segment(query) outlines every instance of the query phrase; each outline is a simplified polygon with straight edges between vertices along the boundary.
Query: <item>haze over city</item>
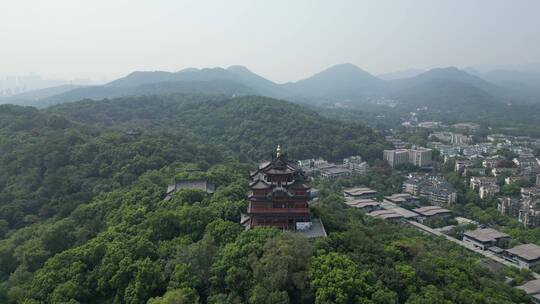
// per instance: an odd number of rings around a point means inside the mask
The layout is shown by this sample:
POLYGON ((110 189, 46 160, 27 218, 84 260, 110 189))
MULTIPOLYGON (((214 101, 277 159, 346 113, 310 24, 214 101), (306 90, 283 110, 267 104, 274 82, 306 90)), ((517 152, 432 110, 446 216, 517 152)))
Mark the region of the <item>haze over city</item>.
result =
POLYGON ((466 1, 213 1, 74 1, 70 0, 48 1, 1 1, 0 6, 0 76, 36 74, 49 79, 66 79, 89 78, 98 81, 112 80, 136 70, 155 70, 176 71, 189 67, 223 67, 240 64, 278 83, 300 80, 334 64, 350 62, 375 75, 412 68, 425 69, 452 66, 519 66, 540 62, 540 2, 534 0, 514 1, 492 0, 466 1))

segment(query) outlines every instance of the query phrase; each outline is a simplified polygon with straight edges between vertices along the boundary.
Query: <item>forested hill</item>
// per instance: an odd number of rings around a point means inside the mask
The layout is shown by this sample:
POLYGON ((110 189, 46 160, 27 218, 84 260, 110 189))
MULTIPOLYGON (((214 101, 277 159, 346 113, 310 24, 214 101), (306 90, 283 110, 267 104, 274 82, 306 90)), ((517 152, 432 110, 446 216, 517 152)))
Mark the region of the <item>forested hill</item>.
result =
POLYGON ((163 129, 185 133, 193 133, 199 140, 222 146, 236 155, 242 161, 257 161, 268 156, 269 151, 273 151, 278 144, 282 144, 290 156, 297 159, 320 156, 334 160, 353 155, 359 154, 368 159, 381 158, 381 151, 385 146, 384 140, 377 132, 360 124, 347 124, 324 118, 315 112, 304 107, 285 101, 255 96, 247 96, 235 98, 211 97, 200 95, 169 95, 159 96, 130 97, 98 101, 85 101, 61 105, 48 109, 47 112, 62 115, 71 120, 87 124, 112 125, 120 125, 126 128, 142 130, 153 129, 163 129))
POLYGON ((360 154, 369 159, 379 157, 385 145, 379 134, 361 125, 340 123, 321 117, 314 112, 288 102, 258 97, 227 98, 198 95, 172 95, 170 96, 135 97, 98 101, 86 101, 68 104, 40 111, 33 108, 7 105, 0 106, 0 216, 6 228, 0 230, 0 238, 5 234, 5 229, 16 229, 54 217, 66 216, 80 204, 89 201, 96 195, 127 186, 148 170, 156 170, 175 162, 201 163, 205 167, 227 159, 251 163, 268 157, 279 143, 295 158, 320 156, 337 160, 347 156, 360 154))
MULTIPOLYGON (((55 216, 64 216, 68 214, 81 203, 86 202, 96 195, 130 185, 140 175, 149 170, 155 170, 177 161, 199 162, 213 164, 223 161, 223 156, 216 148, 202 145, 184 133, 162 131, 154 134, 146 133, 136 137, 127 135, 124 131, 112 128, 100 128, 74 123, 61 116, 44 113, 33 108, 3 105, 0 109, 0 221, 6 221, 8 228, 16 229, 55 216)), ((0 231, 0 238, 3 237, 5 231, 0 231)))
POLYGON ((410 228, 396 226, 368 217, 344 204, 340 186, 373 185, 380 193, 399 187, 392 182, 401 179, 387 167, 374 165, 372 173, 348 184, 321 184, 321 198, 309 206, 313 214, 324 222, 330 237, 312 241, 295 234, 262 228, 246 231, 239 224, 240 213, 246 210, 247 172, 255 165, 236 162, 245 154, 248 161, 268 154, 281 142, 294 157, 310 156, 339 157, 359 153, 369 158, 380 154, 382 139, 373 130, 356 124, 343 124, 322 118, 314 112, 286 102, 258 97, 228 98, 201 96, 170 96, 129 98, 68 104, 43 111, 15 106, 0 106, 0 303, 16 304, 60 303, 237 304, 295 303, 444 304, 530 303, 522 292, 502 282, 508 275, 522 283, 527 274, 503 270, 496 274, 489 272, 471 252, 443 239, 432 239, 410 228), (166 187, 175 177, 191 179, 205 178, 217 185, 212 195, 196 190, 182 190, 167 201, 163 200, 166 187))

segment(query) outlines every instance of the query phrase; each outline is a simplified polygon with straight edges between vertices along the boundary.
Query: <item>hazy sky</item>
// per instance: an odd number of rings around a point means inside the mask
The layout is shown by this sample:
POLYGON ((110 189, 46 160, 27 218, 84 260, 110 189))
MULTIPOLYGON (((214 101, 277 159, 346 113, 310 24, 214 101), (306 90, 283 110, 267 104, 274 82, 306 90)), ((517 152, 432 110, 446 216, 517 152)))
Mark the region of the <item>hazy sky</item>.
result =
POLYGON ((465 66, 479 64, 520 64, 540 61, 540 0, 455 0, 333 1, 297 0, 248 1, 112 0, 0 0, 0 76, 34 72, 49 77, 73 78, 84 77, 112 79, 135 70, 163 70, 174 71, 187 67, 209 67, 241 64, 270 79, 279 82, 298 80, 336 63, 351 62, 374 74, 415 67, 426 68, 437 66, 465 66))

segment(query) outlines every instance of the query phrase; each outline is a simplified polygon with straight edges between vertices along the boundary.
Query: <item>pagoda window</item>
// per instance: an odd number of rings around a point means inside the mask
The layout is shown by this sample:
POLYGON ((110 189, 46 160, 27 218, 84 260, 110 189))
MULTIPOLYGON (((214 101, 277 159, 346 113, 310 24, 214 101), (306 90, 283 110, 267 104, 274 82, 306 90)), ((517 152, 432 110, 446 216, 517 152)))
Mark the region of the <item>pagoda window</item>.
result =
POLYGON ((263 196, 267 194, 269 192, 266 190, 258 190, 255 192, 258 196, 259 195, 263 196))

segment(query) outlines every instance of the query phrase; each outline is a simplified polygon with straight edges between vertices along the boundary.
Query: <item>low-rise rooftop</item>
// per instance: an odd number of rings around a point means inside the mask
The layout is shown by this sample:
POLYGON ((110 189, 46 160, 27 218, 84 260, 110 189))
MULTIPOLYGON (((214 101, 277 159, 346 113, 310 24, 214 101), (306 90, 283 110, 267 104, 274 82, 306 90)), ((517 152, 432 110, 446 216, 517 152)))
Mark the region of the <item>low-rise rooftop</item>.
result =
POLYGON ((509 237, 509 235, 498 231, 494 229, 490 228, 485 228, 483 229, 479 229, 468 231, 467 231, 463 234, 468 237, 473 238, 481 242, 492 242, 496 241, 501 238, 505 238, 509 237))
POLYGON ((393 194, 390 196, 385 196, 384 198, 394 203, 404 203, 413 200, 418 200, 418 197, 412 195, 408 193, 395 193, 397 194, 393 194))
POLYGON ((539 294, 540 292, 540 279, 536 279, 528 282, 520 286, 516 287, 518 289, 523 290, 526 294, 530 295, 539 294))
POLYGON ((456 220, 458 224, 462 225, 463 224, 472 224, 476 225, 479 223, 475 221, 467 218, 461 217, 455 217, 455 221, 456 220))
POLYGON ((415 218, 419 216, 420 215, 416 213, 407 209, 400 207, 393 203, 388 202, 384 202, 380 204, 381 208, 388 210, 400 215, 405 218, 409 219, 411 218, 415 218))
POLYGON ((519 245, 507 250, 507 252, 520 258, 524 260, 530 261, 534 261, 535 260, 540 259, 540 246, 533 244, 522 244, 524 245, 519 245))
POLYGON ((352 196, 358 196, 370 194, 373 195, 377 194, 377 191, 371 189, 367 187, 358 187, 354 188, 346 189, 344 190, 345 194, 352 196))
POLYGON ((353 207, 362 209, 362 208, 378 206, 382 203, 379 202, 371 199, 355 199, 357 200, 346 201, 345 203, 350 206, 353 207))
POLYGON ((330 167, 328 168, 323 168, 323 171, 328 174, 338 174, 351 173, 351 170, 346 168, 338 167, 330 167))
POLYGON ((202 179, 196 179, 194 180, 176 180, 174 184, 168 186, 165 198, 165 200, 170 200, 175 192, 188 189, 204 191, 208 193, 212 193, 216 190, 214 184, 210 183, 206 180, 202 179))
POLYGON ((367 214, 371 216, 384 219, 398 219, 403 217, 403 216, 397 213, 392 210, 376 210, 378 211, 374 211, 367 214))
POLYGON ((424 207, 413 209, 413 211, 421 215, 426 216, 433 216, 441 214, 447 214, 451 213, 451 211, 447 209, 439 207, 440 206, 426 206, 424 207))

